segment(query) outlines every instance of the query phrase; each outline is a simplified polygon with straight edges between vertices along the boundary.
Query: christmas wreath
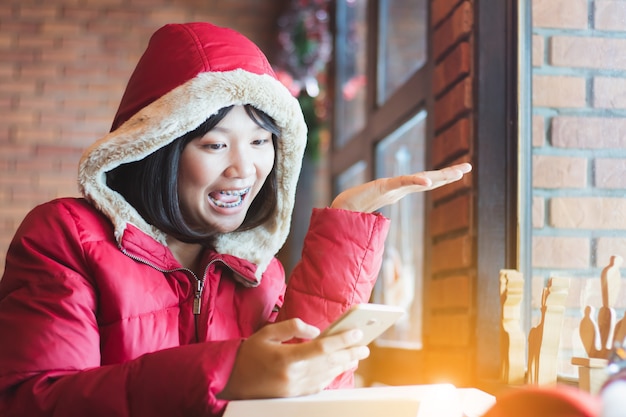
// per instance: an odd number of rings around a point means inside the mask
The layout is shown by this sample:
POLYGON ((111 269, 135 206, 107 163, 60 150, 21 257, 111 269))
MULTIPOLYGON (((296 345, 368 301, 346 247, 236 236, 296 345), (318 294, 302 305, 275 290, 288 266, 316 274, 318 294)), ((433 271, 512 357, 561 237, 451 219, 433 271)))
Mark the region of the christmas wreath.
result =
POLYGON ((327 65, 332 53, 332 38, 329 28, 328 0, 293 0, 286 11, 278 20, 279 31, 278 38, 279 51, 275 65, 276 73, 279 79, 300 102, 305 118, 309 132, 306 154, 313 158, 318 158, 320 149, 321 134, 325 126, 326 113, 324 86, 327 65))

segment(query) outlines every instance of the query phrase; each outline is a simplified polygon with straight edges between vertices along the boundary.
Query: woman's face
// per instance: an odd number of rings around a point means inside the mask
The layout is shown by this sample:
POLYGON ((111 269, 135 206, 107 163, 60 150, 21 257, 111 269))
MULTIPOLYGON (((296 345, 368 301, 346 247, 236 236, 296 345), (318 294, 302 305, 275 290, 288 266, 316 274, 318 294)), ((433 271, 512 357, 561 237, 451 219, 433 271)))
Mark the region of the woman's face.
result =
POLYGON ((255 123, 247 114, 243 106, 234 106, 230 112, 211 130, 204 136, 191 140, 181 154, 178 178, 179 199, 183 215, 193 228, 202 229, 208 228, 224 233, 236 230, 243 222, 250 205, 261 189, 273 166, 275 154, 272 142, 272 134, 255 123))

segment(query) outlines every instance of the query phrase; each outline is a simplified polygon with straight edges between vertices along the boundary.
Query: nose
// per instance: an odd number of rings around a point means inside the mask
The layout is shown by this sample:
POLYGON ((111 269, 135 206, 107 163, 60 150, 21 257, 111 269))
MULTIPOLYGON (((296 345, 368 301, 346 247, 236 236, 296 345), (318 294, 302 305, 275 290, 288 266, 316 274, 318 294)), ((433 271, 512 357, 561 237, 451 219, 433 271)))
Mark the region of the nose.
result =
POLYGON ((256 170, 253 158, 248 149, 238 147, 234 147, 229 154, 229 162, 225 170, 225 176, 232 178, 247 178, 253 175, 256 170))

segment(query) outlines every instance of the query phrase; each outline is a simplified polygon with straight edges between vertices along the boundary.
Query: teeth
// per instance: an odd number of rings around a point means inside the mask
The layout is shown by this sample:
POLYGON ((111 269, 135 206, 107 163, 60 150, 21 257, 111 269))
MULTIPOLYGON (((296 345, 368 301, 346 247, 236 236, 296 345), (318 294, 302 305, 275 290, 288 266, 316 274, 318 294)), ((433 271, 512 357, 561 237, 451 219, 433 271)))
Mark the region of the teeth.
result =
POLYGON ((248 188, 240 190, 223 190, 219 192, 222 195, 235 196, 240 197, 236 201, 230 202, 225 202, 215 199, 209 195, 209 197, 214 204, 219 207, 226 208, 231 208, 236 207, 242 204, 242 200, 241 196, 247 194, 250 190, 249 186, 248 188))
POLYGON ((242 199, 240 197, 238 200, 234 202, 228 203, 223 202, 212 199, 211 199, 216 206, 224 208, 232 208, 237 206, 241 204, 242 203, 242 199))
POLYGON ((236 196, 240 196, 245 194, 249 192, 250 190, 250 188, 245 188, 247 189, 239 190, 226 190, 220 191, 220 194, 225 195, 236 196))

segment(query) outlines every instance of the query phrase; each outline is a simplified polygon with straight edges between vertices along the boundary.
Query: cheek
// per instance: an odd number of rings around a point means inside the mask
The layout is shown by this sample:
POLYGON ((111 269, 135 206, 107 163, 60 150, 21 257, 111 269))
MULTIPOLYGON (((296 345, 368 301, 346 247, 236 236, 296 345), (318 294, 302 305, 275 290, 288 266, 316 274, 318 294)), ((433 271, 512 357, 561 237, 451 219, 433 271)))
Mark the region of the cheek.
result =
POLYGON ((275 155, 274 151, 272 149, 272 151, 263 162, 263 170, 264 178, 266 179, 274 167, 275 155))
POLYGON ((213 172, 215 169, 214 164, 210 164, 198 155, 193 154, 183 155, 180 161, 178 183, 179 189, 187 188, 197 186, 204 186, 215 177, 215 173, 213 172))

